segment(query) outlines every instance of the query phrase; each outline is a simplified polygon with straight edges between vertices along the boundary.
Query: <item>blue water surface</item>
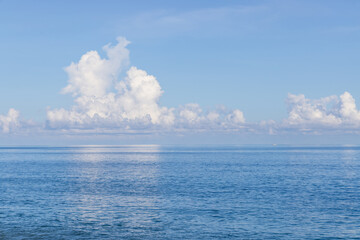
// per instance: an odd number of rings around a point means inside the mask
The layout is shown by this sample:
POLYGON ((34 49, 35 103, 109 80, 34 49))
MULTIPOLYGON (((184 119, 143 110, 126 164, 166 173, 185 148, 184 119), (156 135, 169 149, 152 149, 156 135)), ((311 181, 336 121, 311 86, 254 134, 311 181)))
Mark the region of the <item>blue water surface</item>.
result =
POLYGON ((90 146, 68 147, 0 147, 0 239, 360 239, 360 146, 329 146, 311 147, 289 146, 150 146, 90 146))

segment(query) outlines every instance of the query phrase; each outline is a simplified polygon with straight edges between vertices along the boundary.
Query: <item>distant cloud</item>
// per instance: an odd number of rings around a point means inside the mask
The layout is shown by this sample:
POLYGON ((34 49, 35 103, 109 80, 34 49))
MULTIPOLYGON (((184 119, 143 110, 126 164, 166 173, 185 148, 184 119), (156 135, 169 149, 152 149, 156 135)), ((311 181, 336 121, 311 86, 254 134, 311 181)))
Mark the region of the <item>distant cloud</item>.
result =
POLYGON ((297 95, 289 94, 287 100, 289 114, 287 119, 284 120, 283 127, 302 128, 310 129, 314 130, 319 129, 355 129, 360 127, 360 111, 356 108, 355 100, 350 93, 346 92, 339 96, 331 96, 319 99, 311 100, 313 99, 308 99, 303 95, 297 95))
POLYGON ((15 110, 16 109, 10 108, 7 115, 0 115, 0 127, 1 127, 3 132, 6 133, 8 133, 17 128, 20 126, 19 117, 19 111, 15 110))
POLYGON ((228 110, 224 107, 213 110, 208 111, 204 111, 199 105, 194 103, 190 103, 179 107, 176 111, 176 115, 175 129, 186 129, 209 130, 219 130, 242 129, 245 124, 245 119, 243 114, 239 109, 232 110, 228 110))
POLYGON ((243 113, 239 110, 223 110, 203 111, 198 104, 189 104, 182 106, 177 109, 164 107, 159 105, 159 100, 163 92, 159 83, 155 77, 140 69, 133 66, 128 69, 125 79, 118 81, 119 73, 129 64, 129 52, 126 47, 129 42, 124 38, 119 38, 116 46, 107 45, 103 48, 107 54, 107 58, 102 59, 96 51, 90 51, 83 55, 78 63, 73 63, 65 69, 69 76, 68 85, 63 89, 62 93, 73 93, 75 104, 70 110, 62 109, 49 109, 47 113, 47 127, 53 129, 102 129, 133 130, 156 129, 160 131, 184 130, 189 129, 220 129, 241 128, 245 121, 243 113))

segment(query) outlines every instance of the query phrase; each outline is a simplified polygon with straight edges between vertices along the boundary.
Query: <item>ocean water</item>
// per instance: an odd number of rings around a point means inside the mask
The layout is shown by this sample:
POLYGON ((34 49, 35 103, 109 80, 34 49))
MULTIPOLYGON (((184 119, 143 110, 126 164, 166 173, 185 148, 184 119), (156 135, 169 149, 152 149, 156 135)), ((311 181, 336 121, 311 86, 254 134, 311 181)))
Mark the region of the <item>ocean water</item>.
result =
POLYGON ((72 147, 0 147, 0 239, 360 239, 360 146, 314 147, 278 146, 94 146, 72 147))

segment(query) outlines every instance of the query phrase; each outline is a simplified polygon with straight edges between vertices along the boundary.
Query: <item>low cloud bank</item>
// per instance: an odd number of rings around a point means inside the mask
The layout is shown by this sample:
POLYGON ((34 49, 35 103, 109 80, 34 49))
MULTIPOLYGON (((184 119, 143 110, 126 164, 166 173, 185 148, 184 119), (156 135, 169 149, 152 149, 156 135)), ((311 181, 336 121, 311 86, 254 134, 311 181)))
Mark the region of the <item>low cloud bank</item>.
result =
POLYGON ((130 43, 125 38, 119 37, 115 46, 109 44, 103 47, 106 57, 102 58, 97 51, 90 51, 84 54, 78 62, 70 64, 65 70, 68 75, 68 84, 62 90, 62 94, 71 94, 74 99, 74 105, 68 109, 47 109, 47 119, 45 124, 38 124, 31 121, 19 120, 19 111, 11 108, 6 115, 0 115, 0 128, 5 134, 22 130, 42 132, 63 132, 77 134, 86 133, 107 134, 118 133, 141 134, 145 133, 204 132, 208 131, 215 132, 232 133, 239 132, 244 133, 278 135, 292 133, 305 133, 316 134, 336 131, 342 133, 360 133, 360 112, 356 106, 355 99, 348 91, 339 96, 334 95, 318 99, 308 99, 303 94, 298 95, 288 94, 286 101, 288 109, 288 117, 280 121, 262 121, 258 123, 246 123, 243 112, 238 109, 230 110, 223 106, 208 110, 204 110, 197 103, 190 103, 172 109, 159 104, 163 91, 156 77, 134 66, 129 66, 129 51, 126 46, 130 43), (122 79, 118 78, 123 75, 122 79))

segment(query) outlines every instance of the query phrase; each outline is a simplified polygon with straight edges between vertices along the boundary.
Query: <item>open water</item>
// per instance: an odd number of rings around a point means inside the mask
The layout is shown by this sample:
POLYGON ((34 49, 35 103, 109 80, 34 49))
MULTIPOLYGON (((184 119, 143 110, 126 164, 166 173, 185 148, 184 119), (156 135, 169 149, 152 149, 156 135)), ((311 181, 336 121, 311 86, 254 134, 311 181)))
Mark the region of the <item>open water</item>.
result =
POLYGON ((360 147, 343 146, 313 147, 278 146, 86 146, 78 147, 0 147, 0 239, 360 239, 360 147))

